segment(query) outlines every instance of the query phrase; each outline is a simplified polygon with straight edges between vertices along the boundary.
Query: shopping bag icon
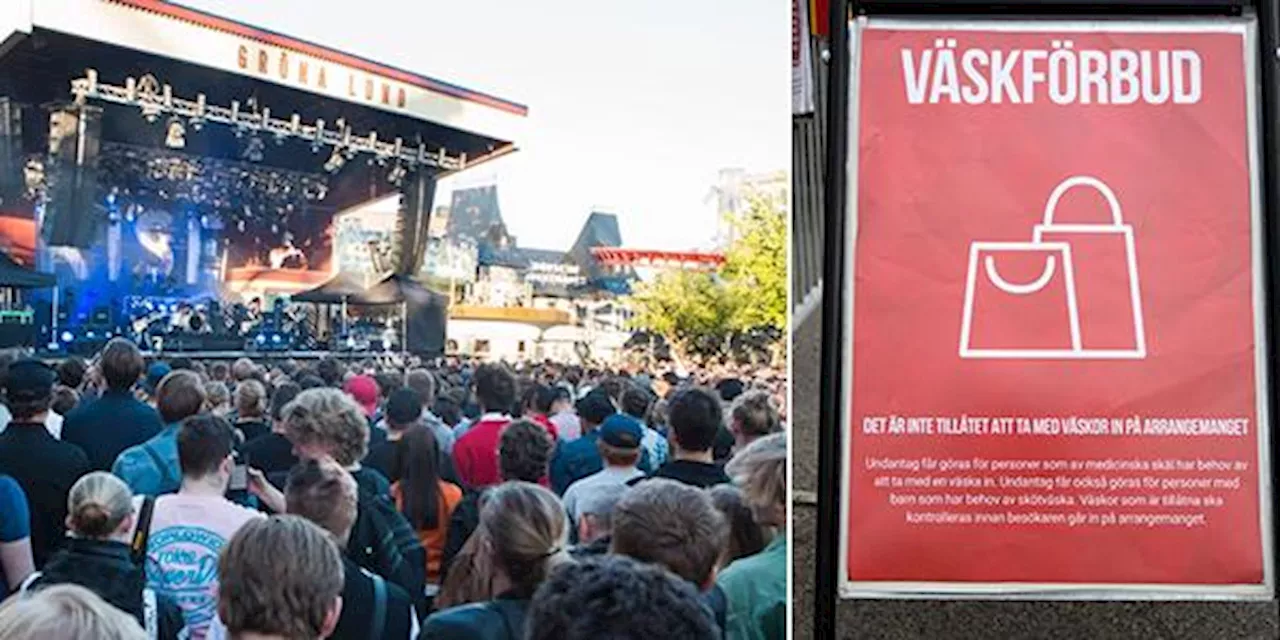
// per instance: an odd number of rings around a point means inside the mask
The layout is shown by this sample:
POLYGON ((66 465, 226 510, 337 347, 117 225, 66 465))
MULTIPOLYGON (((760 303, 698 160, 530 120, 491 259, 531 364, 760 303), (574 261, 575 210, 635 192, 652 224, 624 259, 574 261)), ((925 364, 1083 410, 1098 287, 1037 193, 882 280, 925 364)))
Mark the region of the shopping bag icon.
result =
POLYGON ((1091 176, 1075 176, 1065 180, 1054 189, 1046 203, 1043 221, 1034 227, 1032 242, 972 242, 970 248, 959 350, 961 358, 1014 359, 1144 359, 1146 348, 1133 228, 1123 221, 1119 199, 1105 183, 1091 176), (1106 223, 1062 223, 1055 218, 1058 204, 1065 192, 1080 186, 1092 187, 1104 197, 1111 212, 1106 223), (1010 270, 1021 277, 1009 277, 1010 270))

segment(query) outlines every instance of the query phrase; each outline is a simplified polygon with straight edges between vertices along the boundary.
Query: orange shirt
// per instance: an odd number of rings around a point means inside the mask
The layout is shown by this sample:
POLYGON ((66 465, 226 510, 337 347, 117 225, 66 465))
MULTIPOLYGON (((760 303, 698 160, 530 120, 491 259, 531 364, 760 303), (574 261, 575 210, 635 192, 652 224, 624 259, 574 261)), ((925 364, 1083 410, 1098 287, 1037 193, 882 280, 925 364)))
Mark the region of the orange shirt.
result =
MULTIPOLYGON (((462 498, 462 490, 454 484, 438 480, 439 498, 437 505, 437 526, 432 529, 420 529, 417 533, 426 555, 426 565, 427 583, 438 584, 444 546, 446 541, 449 521, 454 510, 462 498)), ((391 492, 398 509, 403 512, 403 499, 398 481, 391 486, 391 492)))

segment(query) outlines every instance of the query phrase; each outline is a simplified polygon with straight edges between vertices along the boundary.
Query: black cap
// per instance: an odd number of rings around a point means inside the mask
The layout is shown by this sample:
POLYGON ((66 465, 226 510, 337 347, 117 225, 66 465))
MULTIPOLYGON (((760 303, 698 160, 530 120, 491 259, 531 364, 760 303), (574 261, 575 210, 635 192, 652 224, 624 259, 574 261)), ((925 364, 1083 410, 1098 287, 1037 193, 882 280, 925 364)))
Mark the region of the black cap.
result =
POLYGON ((398 426, 403 426, 411 424, 419 419, 422 413, 423 407, 418 393, 408 388, 401 388, 392 392, 386 403, 386 417, 391 424, 398 426))
POLYGON ((42 361, 28 358, 10 364, 5 382, 5 389, 8 399, 15 401, 33 401, 51 396, 53 387, 57 379, 57 374, 54 369, 42 361))

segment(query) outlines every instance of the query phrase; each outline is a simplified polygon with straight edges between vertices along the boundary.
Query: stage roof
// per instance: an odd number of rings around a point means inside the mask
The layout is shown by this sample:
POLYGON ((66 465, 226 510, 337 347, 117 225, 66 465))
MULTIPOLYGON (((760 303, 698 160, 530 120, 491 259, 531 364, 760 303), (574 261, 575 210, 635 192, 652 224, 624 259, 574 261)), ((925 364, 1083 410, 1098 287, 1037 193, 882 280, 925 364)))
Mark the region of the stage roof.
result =
POLYGON ((0 92, 32 105, 70 100, 70 81, 84 76, 87 68, 97 69, 101 82, 122 86, 127 78, 152 74, 162 83, 171 85, 175 96, 191 99, 198 93, 205 93, 210 104, 244 103, 250 97, 279 117, 297 113, 306 121, 345 119, 357 137, 375 130, 382 141, 402 137, 408 145, 421 141, 467 155, 467 167, 516 149, 528 108, 515 102, 163 0, 7 0, 0 4, 0 92))

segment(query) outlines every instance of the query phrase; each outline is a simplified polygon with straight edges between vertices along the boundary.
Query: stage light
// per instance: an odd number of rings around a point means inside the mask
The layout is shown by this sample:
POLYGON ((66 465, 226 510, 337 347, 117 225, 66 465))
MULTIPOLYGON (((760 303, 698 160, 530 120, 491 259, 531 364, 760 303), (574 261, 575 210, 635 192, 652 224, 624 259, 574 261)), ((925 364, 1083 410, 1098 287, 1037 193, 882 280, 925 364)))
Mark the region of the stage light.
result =
POLYGON ((90 339, 92 339, 96 338, 96 333, 91 330, 86 333, 86 337, 90 339))
POLYGON ((74 335, 69 331, 63 331, 60 336, 61 340, 65 343, 69 343, 73 341, 74 335))
POLYGON ((266 336, 264 334, 260 334, 256 336, 255 341, 259 344, 265 344, 266 340, 266 336))
POLYGON ((331 173, 335 173, 342 168, 346 161, 340 149, 335 147, 333 152, 323 166, 324 170, 331 173))
POLYGON ((263 153, 265 145, 260 137, 254 135, 249 138, 244 150, 242 153, 242 157, 247 160, 253 162, 261 162, 263 159, 263 153))
POLYGON ((168 126, 165 142, 166 146, 170 148, 180 149, 185 147, 185 127, 180 119, 175 117, 170 119, 168 126))
POLYGON ((399 186, 405 177, 407 172, 401 164, 397 162, 389 172, 387 178, 390 183, 394 185, 399 186))
POLYGON ((279 344, 282 340, 281 336, 278 334, 273 334, 271 337, 272 342, 276 344, 279 344))

